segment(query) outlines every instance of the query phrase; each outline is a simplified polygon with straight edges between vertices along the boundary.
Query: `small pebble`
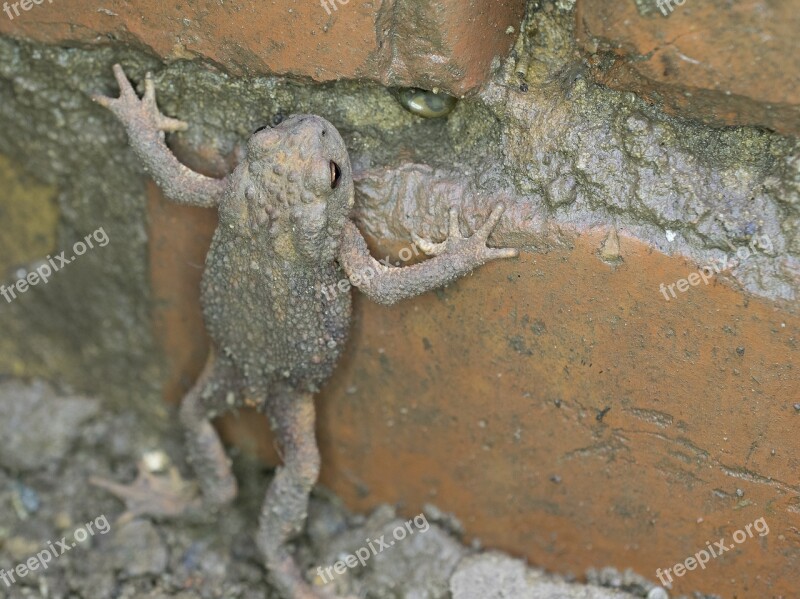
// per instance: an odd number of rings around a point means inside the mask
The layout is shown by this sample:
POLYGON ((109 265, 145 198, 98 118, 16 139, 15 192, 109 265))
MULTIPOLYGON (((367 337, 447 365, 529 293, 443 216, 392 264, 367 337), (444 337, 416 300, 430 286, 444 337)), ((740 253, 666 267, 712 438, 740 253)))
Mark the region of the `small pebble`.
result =
POLYGON ((3 547, 5 555, 9 555, 14 562, 20 562, 30 556, 35 554, 40 548, 40 543, 35 540, 20 536, 16 536, 7 539, 4 543, 3 547))
POLYGON ((146 575, 159 575, 166 569, 169 561, 167 550, 156 527, 150 522, 145 520, 135 520, 126 524, 115 532, 110 550, 111 559, 114 566, 132 577, 146 575))
POLYGON ((39 500, 39 494, 28 486, 18 482, 13 486, 15 487, 16 495, 13 500, 18 512, 24 511, 25 515, 24 519, 29 514, 34 514, 39 511, 39 506, 41 502, 39 500))
POLYGON ((647 595, 647 599, 669 599, 669 596, 666 590, 661 587, 654 587, 649 591, 647 595))
POLYGON ((60 531, 63 531, 74 528, 74 524, 72 519, 69 513, 65 511, 60 511, 55 514, 53 518, 53 522, 56 528, 60 531))
POLYGON ((168 466, 170 461, 166 453, 160 450, 156 450, 152 451, 149 451, 144 454, 142 460, 145 467, 149 472, 156 473, 165 471, 168 466))

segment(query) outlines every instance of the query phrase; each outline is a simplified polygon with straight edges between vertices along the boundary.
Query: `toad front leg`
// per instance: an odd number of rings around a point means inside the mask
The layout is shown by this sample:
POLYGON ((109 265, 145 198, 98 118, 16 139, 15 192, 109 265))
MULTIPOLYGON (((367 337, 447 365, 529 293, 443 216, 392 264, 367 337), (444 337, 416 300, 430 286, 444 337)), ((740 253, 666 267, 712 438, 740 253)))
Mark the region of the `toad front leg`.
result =
POLYGON ((351 282, 374 301, 384 304, 392 304, 402 299, 421 294, 448 284, 491 260, 518 256, 518 250, 507 248, 499 249, 487 248, 486 242, 502 216, 504 208, 501 204, 493 209, 486 222, 470 237, 463 237, 460 231, 456 208, 451 208, 449 215, 448 238, 442 243, 431 243, 414 236, 415 242, 425 253, 436 257, 420 264, 399 268, 388 267, 372 258, 363 237, 354 224, 348 220, 346 224, 339 256, 339 261, 351 282))
POLYGON ((110 109, 119 119, 126 129, 131 146, 144 165, 146 170, 160 187, 168 198, 177 203, 202 207, 212 207, 217 206, 227 186, 227 180, 210 178, 195 172, 179 162, 165 144, 165 132, 185 130, 188 126, 185 122, 162 115, 157 108, 154 83, 150 72, 146 75, 144 97, 140 100, 132 87, 121 66, 117 64, 114 68, 114 74, 120 88, 120 98, 111 98, 97 94, 92 98, 101 105, 110 109))
MULTIPOLYGON (((221 443, 209 421, 208 414, 222 412, 233 407, 227 400, 228 392, 238 393, 235 368, 223 357, 214 357, 212 351, 203 374, 182 402, 180 415, 187 439, 190 460, 198 477, 202 498, 198 497, 195 486, 181 479, 176 470, 169 476, 152 476, 142 466, 135 482, 128 486, 102 479, 92 479, 92 483, 110 491, 124 500, 127 506, 126 518, 142 515, 164 516, 201 515, 230 501, 236 495, 236 483, 230 471, 229 461, 221 443)), ((181 204, 212 208, 218 205, 228 185, 228 179, 215 179, 196 173, 179 162, 165 144, 165 132, 184 130, 188 125, 182 121, 164 116, 158 110, 152 76, 148 73, 145 79, 145 93, 140 101, 120 65, 114 65, 114 73, 120 89, 119 99, 99 95, 93 96, 94 100, 114 113, 125 127, 133 150, 169 199, 181 204)))

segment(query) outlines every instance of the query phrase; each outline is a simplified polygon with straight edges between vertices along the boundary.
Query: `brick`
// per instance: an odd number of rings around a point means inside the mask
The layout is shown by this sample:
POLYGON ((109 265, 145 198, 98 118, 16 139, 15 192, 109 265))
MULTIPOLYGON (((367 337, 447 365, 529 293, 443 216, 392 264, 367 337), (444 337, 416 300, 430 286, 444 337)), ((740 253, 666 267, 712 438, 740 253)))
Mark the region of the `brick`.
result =
POLYGON ((600 66, 594 73, 602 83, 618 89, 625 89, 664 103, 671 111, 717 125, 758 125, 787 134, 800 134, 800 65, 797 58, 799 50, 797 32, 800 28, 800 15, 793 4, 785 2, 767 3, 751 0, 732 3, 722 0, 684 0, 680 6, 672 0, 660 10, 656 0, 609 2, 602 0, 579 0, 575 16, 578 39, 585 50, 595 54, 595 61, 600 66))
POLYGON ((59 0, 36 5, 11 19, 0 12, 0 33, 48 43, 107 43, 109 38, 147 47, 166 60, 201 58, 212 61, 235 74, 271 74, 303 77, 322 82, 343 79, 367 79, 391 86, 437 87, 460 96, 485 82, 494 57, 506 55, 516 36, 506 31, 512 26, 516 32, 524 10, 525 0, 414 0, 333 0, 336 8, 323 8, 323 1, 273 0, 244 0, 232 4, 206 0, 189 3, 163 3, 153 0, 134 3, 110 0, 101 7, 78 0, 59 0))

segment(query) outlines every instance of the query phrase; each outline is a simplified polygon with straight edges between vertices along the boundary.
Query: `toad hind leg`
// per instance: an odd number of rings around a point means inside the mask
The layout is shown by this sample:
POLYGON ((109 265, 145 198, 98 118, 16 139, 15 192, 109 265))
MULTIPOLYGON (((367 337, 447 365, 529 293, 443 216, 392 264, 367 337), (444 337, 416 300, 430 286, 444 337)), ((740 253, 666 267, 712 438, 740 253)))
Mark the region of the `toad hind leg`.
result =
POLYGON ((294 599, 317 599, 324 596, 305 582, 287 546, 289 540, 301 532, 306 519, 310 493, 319 476, 320 458, 315 437, 315 411, 312 394, 296 392, 287 389, 281 389, 264 404, 282 456, 283 465, 279 467, 267 491, 261 513, 257 543, 266 560, 266 566, 272 582, 283 597, 294 599))
POLYGON ((197 477, 202 497, 197 494, 197 485, 181 478, 176 469, 172 469, 168 475, 159 476, 151 474, 140 464, 137 479, 130 485, 123 485, 103 479, 91 478, 90 483, 107 490, 126 502, 126 511, 121 519, 126 520, 143 515, 162 517, 186 516, 191 517, 206 517, 235 498, 237 491, 236 481, 231 471, 230 461, 218 436, 210 422, 208 414, 211 409, 227 409, 235 407, 236 402, 228 402, 225 396, 228 391, 234 389, 234 370, 226 359, 216 358, 212 350, 202 374, 183 400, 180 409, 180 419, 185 431, 190 463, 197 477))
POLYGON ((183 399, 180 409, 180 420, 184 430, 188 452, 188 458, 199 483, 205 508, 214 511, 230 503, 237 495, 238 487, 231 469, 231 462, 219 437, 211 422, 210 413, 219 414, 238 406, 235 370, 226 358, 216 357, 212 348, 205 368, 193 389, 183 399))

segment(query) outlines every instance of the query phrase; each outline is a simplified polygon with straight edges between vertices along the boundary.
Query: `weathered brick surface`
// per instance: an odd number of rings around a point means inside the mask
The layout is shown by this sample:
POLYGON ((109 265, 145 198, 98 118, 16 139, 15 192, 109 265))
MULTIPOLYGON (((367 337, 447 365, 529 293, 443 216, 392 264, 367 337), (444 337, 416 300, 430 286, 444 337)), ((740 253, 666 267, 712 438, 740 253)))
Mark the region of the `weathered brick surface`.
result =
POLYGON ((114 40, 147 47, 166 60, 205 58, 234 73, 291 75, 321 81, 358 78, 377 81, 387 85, 435 87, 460 95, 484 83, 494 57, 506 55, 516 36, 508 31, 509 26, 517 30, 524 8, 525 0, 372 0, 320 0, 245 0, 231 4, 207 0, 185 3, 142 1, 134 3, 112 0, 100 6, 80 0, 46 0, 37 4, 27 0, 16 6, 11 2, 8 15, 0 13, 0 33, 51 43, 75 42, 101 44, 114 40))
POLYGON ((618 89, 628 89, 657 101, 663 100, 668 107, 688 117, 701 118, 715 124, 741 124, 760 125, 783 133, 800 134, 800 42, 797 33, 800 28, 800 14, 795 3, 745 0, 739 2, 684 0, 680 5, 672 0, 650 0, 611 2, 600 0, 579 0, 576 15, 577 31, 583 47, 591 53, 600 52, 594 58, 599 67, 595 72, 602 82, 618 89))
MULTIPOLYGON (((607 231, 591 230, 573 241, 575 247, 490 265, 445 290, 387 308, 357 297, 355 322, 346 357, 319 398, 318 434, 323 452, 323 482, 361 511, 383 502, 398 503, 411 515, 429 502, 462 518, 469 536, 553 570, 578 572, 593 566, 631 567, 649 578, 720 539, 732 545, 732 534, 764 516, 770 534, 749 538, 704 569, 676 579, 675 589, 744 597, 791 596, 797 587, 800 498, 797 470, 800 381, 794 372, 799 357, 800 317, 739 293, 716 277, 666 302, 658 287, 687 277, 698 268, 680 257, 667 257, 623 235, 619 241, 622 261, 610 266, 597 255, 607 231)), ((168 399, 175 402, 203 365, 196 348, 202 325, 197 304, 198 269, 207 246, 211 212, 169 207, 172 220, 193 235, 157 235, 151 241, 153 263, 162 265, 158 280, 170 282, 171 298, 160 295, 158 322, 171 322, 168 351, 183 357, 168 399)), ((259 451, 271 464, 278 460, 263 416, 246 413, 226 418, 223 427, 232 442, 259 451)), ((154 197, 150 214, 165 210, 154 197)))

